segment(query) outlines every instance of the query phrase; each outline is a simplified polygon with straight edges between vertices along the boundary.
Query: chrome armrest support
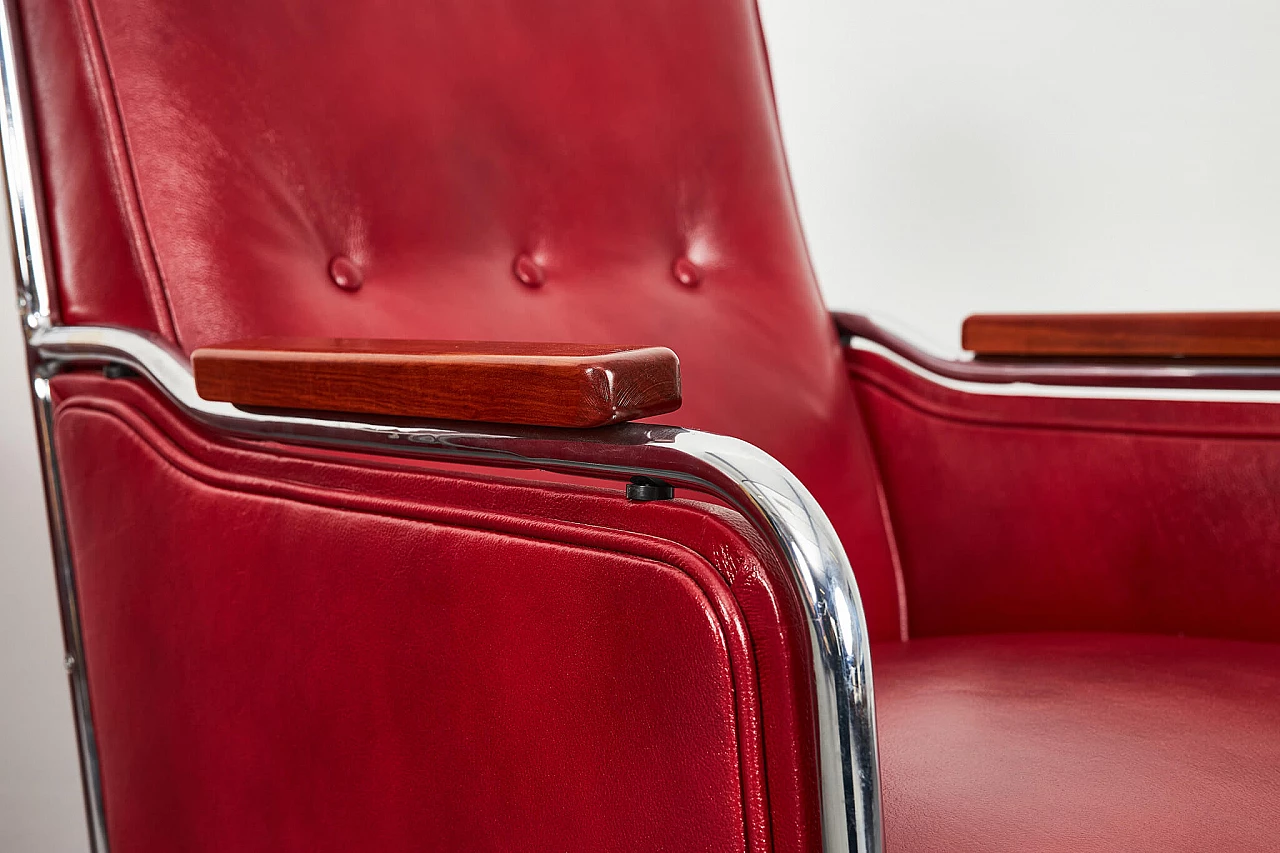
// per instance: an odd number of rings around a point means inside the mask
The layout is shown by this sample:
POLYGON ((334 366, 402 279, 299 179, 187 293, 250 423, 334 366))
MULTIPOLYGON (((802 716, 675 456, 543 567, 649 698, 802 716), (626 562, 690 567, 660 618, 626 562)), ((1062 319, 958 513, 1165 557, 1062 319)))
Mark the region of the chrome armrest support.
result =
POLYGON ((865 315, 836 312, 831 315, 846 347, 876 354, 933 383, 968 393, 983 395, 1280 403, 1280 363, 1219 363, 1188 359, 1147 360, 1137 359, 1089 360, 977 359, 969 352, 946 353, 926 346, 883 320, 865 315))
POLYGON ((719 496, 744 515, 779 550, 807 615, 816 694, 823 844, 825 853, 880 853, 882 840, 874 708, 867 629, 851 565, 828 518, 806 488, 782 465, 755 446, 733 438, 672 427, 634 423, 589 430, 552 429, 395 420, 333 419, 247 411, 199 398, 185 357, 160 338, 116 328, 51 326, 34 330, 29 343, 39 364, 36 383, 48 382, 43 375, 71 362, 107 362, 129 366, 151 382, 191 420, 228 435, 468 463, 530 468, 624 480, 636 475, 657 477, 684 487, 719 496))

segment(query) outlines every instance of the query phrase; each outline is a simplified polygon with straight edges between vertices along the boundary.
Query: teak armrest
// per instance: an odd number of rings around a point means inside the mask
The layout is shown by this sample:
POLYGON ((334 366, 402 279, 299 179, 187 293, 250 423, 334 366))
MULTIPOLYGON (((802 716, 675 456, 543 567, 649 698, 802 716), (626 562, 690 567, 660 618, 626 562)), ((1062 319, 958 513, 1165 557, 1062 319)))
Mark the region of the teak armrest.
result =
POLYGON ((972 315, 963 322, 962 347, 980 356, 1021 357, 1181 357, 1227 359, 1280 358, 1280 313, 1242 312, 1236 313, 1054 314, 1030 315, 972 315))
POLYGON ((202 398, 249 408, 269 408, 581 428, 596 427, 671 412, 681 405, 679 366, 675 353, 664 347, 615 347, 569 344, 333 339, 257 339, 200 348, 192 356, 196 388, 202 398))

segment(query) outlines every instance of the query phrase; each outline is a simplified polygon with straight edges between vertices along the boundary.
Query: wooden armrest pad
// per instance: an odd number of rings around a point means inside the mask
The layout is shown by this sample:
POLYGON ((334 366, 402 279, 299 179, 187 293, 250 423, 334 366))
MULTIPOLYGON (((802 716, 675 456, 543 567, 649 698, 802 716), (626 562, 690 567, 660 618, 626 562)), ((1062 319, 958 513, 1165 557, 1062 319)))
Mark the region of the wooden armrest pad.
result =
POLYGON ((681 405, 679 366, 675 353, 664 347, 631 348, 565 344, 332 339, 257 339, 200 348, 191 355, 197 391, 202 398, 252 408, 271 408, 581 428, 601 426, 674 411, 681 405))
POLYGON ((1129 357, 1280 358, 1280 313, 1244 312, 1240 313, 1209 313, 974 315, 963 321, 962 346, 980 356, 1047 357, 1129 357))

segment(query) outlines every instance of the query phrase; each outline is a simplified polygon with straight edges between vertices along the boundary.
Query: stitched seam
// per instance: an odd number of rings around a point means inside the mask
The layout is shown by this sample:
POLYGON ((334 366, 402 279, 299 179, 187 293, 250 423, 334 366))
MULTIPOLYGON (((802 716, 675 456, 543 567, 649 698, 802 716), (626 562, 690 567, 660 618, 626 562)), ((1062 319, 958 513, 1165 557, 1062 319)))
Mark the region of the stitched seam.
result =
POLYGON ((858 417, 863 427, 866 439, 867 455, 870 461, 875 482, 876 497, 884 528, 894 576, 898 610, 899 641, 906 642, 909 638, 909 619, 908 602, 904 570, 898 545, 896 532, 889 507, 883 474, 878 442, 874 441, 871 432, 869 420, 863 412, 864 406, 856 388, 852 389, 858 417))
POLYGON ((904 642, 909 639, 909 615, 905 575, 894 525, 888 503, 879 444, 874 438, 869 418, 864 413, 865 406, 857 387, 853 385, 852 390, 856 413, 864 432, 866 449, 873 476, 878 509, 882 520, 894 578, 897 605, 899 641, 904 642))
MULTIPOLYGON (((191 460, 191 467, 221 472, 216 461, 203 459, 170 437, 166 427, 129 403, 109 397, 78 397, 58 406, 58 411, 77 409, 111 415, 136 434, 135 417, 162 435, 174 454, 191 460)), ((713 562, 714 557, 678 540, 651 533, 629 530, 568 519, 484 510, 477 510, 516 522, 527 521, 564 524, 582 530, 615 532, 659 543, 668 543, 711 567, 730 590, 732 583, 713 562)), ((358 489, 339 489, 321 485, 302 479, 295 479, 276 473, 249 475, 223 474, 230 478, 256 476, 276 482, 281 488, 365 497, 358 489)), ((288 458, 312 461, 319 465, 356 471, 369 469, 349 460, 315 458, 303 455, 293 455, 288 458)), ((434 479, 454 479, 454 473, 433 469, 393 469, 394 473, 418 474, 434 479)), ((398 500, 418 503, 427 509, 460 512, 467 511, 427 502, 417 498, 375 498, 370 500, 398 500)), ((553 489, 565 488, 565 484, 510 480, 510 487, 520 489, 546 487, 553 489)), ((257 456, 273 456, 245 441, 245 445, 235 448, 240 452, 257 456)), ((461 473, 455 479, 470 482, 484 483, 480 475, 461 473)), ((265 489, 247 491, 265 496, 275 497, 277 493, 265 489)), ((748 540, 747 545, 756 560, 763 560, 748 540)), ((214 481, 207 481, 208 485, 222 487, 214 481)), ((588 488, 570 484, 569 488, 588 488)), ((285 444, 283 455, 291 448, 285 444)), ((150 445, 155 446, 144 437, 139 436, 150 445)), ((431 520, 423 516, 417 520, 431 520)))
POLYGON ((160 269, 158 253, 143 210, 138 176, 128 141, 119 94, 110 66, 100 21, 92 0, 76 0, 74 10, 80 35, 89 55, 92 81, 109 140, 109 155, 113 180, 134 245, 134 254, 140 264, 153 313, 162 332, 180 344, 176 321, 160 269))
POLYGON ((873 464, 876 470, 876 489, 877 499, 887 536, 887 542, 894 574, 898 611, 899 641, 904 642, 910 639, 909 632, 909 612, 904 569, 901 559, 895 531, 887 501, 878 458, 873 458, 873 464))
POLYGON ((882 464, 877 446, 868 435, 869 453, 874 476, 877 501, 885 531, 894 576, 898 610, 899 641, 906 642, 909 638, 909 619, 908 602, 904 568, 901 559, 896 533, 888 503, 882 472, 882 464))
MULTIPOLYGON (((750 833, 746 824, 750 799, 747 795, 747 765, 742 746, 742 720, 747 703, 741 693, 739 682, 749 677, 759 688, 755 672, 740 674, 730 647, 730 632, 722 620, 718 608, 700 581, 682 566, 663 557, 554 537, 554 530, 542 537, 493 526, 460 523, 371 508, 343 506, 336 499, 331 503, 217 482, 181 463, 181 457, 188 455, 178 446, 161 447, 116 412, 72 401, 60 408, 58 413, 79 411, 107 417, 123 427, 129 435, 150 449, 160 463, 181 476, 222 492, 250 495, 265 499, 379 518, 393 519, 451 529, 483 532, 537 544, 552 543, 585 551, 636 559, 673 570, 686 579, 698 592, 706 608, 714 614, 717 630, 730 672, 729 682, 732 692, 734 745, 737 758, 740 800, 742 812, 744 849, 750 849, 750 833)), ((665 543, 709 566, 717 577, 722 576, 709 561, 690 549, 672 541, 623 531, 609 530, 626 538, 665 543)), ((744 628, 743 654, 756 667, 754 650, 744 628)), ((597 531, 609 529, 558 521, 568 527, 597 531)), ((763 759, 765 741, 761 730, 757 735, 759 751, 763 759)), ((518 523, 522 517, 493 515, 518 523)), ((322 488, 306 487, 322 494, 329 491, 322 488)))

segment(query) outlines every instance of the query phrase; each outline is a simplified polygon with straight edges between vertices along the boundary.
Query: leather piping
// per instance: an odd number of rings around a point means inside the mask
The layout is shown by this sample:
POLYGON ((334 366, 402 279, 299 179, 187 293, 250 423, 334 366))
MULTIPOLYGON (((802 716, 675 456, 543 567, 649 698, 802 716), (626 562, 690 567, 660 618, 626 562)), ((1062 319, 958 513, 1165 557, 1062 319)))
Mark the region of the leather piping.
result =
POLYGON ((872 447, 869 451, 874 475, 877 502, 883 522, 893 570, 898 607, 898 615, 899 641, 904 642, 909 641, 909 612, 904 570, 899 551, 896 532, 892 519, 885 492, 879 455, 872 447))
POLYGON ((159 264, 159 256, 143 210, 138 177, 128 141, 119 94, 110 66, 99 18, 92 0, 74 0, 74 12, 80 38, 86 54, 90 59, 90 72, 97 96, 99 111, 107 131, 113 180, 132 238, 134 254, 139 262, 159 331, 180 345, 174 312, 170 303, 159 264))
MULTIPOLYGON (((1009 420, 998 415, 978 416, 922 400, 916 395, 893 386, 884 380, 855 365, 850 365, 850 375, 856 380, 868 384, 897 401, 929 417, 966 425, 1003 429, 1012 428, 1037 431, 1090 433, 1189 439, 1212 438, 1216 440, 1274 441, 1280 438, 1280 433, 1246 429, 1239 430, 1203 431, 1175 427, 1165 428, 1158 427, 1091 425, 1074 422, 1055 423, 1030 421, 1023 419, 1009 420)), ((1267 405, 1252 403, 1223 402, 1223 405, 1236 406, 1267 405)), ((1148 401, 1158 404, 1165 401, 1148 401)))

